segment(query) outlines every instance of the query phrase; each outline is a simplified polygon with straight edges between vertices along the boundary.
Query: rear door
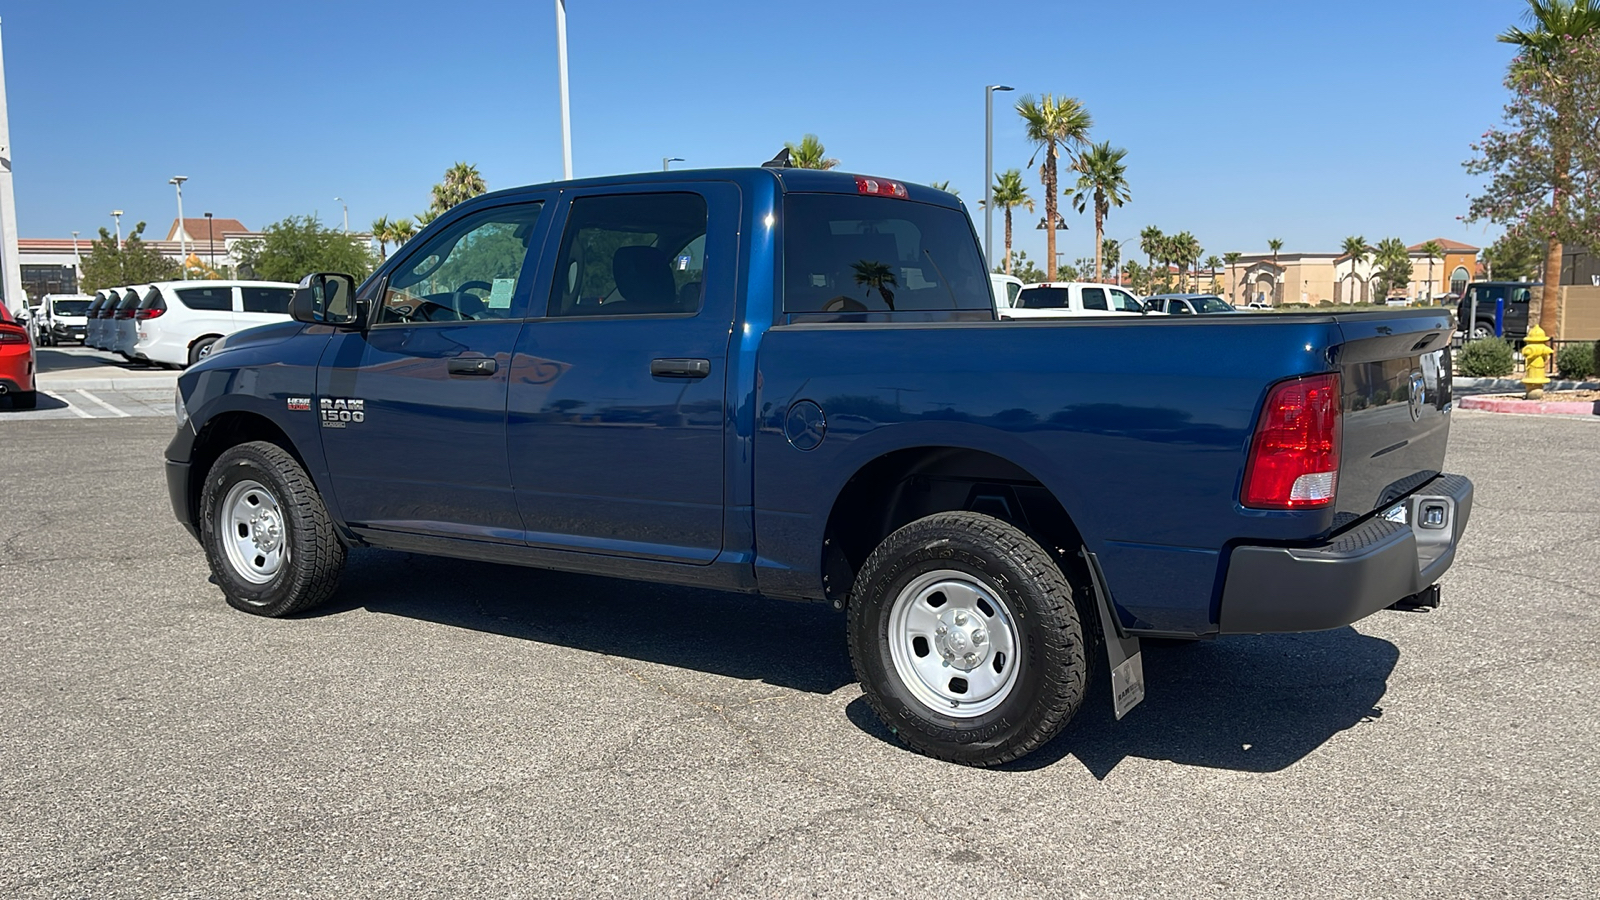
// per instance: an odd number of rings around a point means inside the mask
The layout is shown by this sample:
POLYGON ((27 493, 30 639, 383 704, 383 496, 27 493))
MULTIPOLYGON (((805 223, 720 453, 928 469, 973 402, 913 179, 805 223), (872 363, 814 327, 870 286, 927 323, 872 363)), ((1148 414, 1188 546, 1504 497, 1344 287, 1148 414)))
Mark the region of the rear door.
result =
POLYGON ((1532 296, 1532 285, 1512 285, 1505 289, 1506 299, 1503 315, 1503 335, 1510 338, 1523 338, 1527 334, 1529 318, 1529 308, 1532 296))
POLYGON ((517 343, 509 396, 508 425, 512 480, 530 544, 539 548, 708 565, 722 548, 727 359, 735 305, 740 192, 733 184, 699 183, 566 191, 559 210, 564 227, 551 235, 548 269, 541 276, 543 317, 529 321, 517 343))
POLYGON ((260 325, 288 321, 289 304, 294 288, 288 285, 278 285, 262 284, 258 285, 245 284, 238 286, 238 304, 235 314, 235 321, 240 330, 260 325))
POLYGON ((544 196, 468 213, 414 240, 373 290, 376 305, 369 330, 336 333, 322 356, 312 413, 317 416, 336 499, 345 520, 358 529, 513 543, 521 542, 521 520, 511 493, 504 412, 513 348, 530 300, 528 248, 542 240, 544 196))

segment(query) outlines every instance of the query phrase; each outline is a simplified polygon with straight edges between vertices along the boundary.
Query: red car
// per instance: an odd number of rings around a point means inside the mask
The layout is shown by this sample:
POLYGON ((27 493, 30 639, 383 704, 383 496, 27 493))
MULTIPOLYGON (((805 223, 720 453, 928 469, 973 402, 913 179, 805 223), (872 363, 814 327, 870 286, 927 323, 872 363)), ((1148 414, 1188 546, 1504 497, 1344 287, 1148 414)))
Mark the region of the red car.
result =
POLYGON ((36 404, 34 350, 26 328, 19 324, 4 304, 0 304, 0 401, 8 401, 13 409, 33 409, 36 404))

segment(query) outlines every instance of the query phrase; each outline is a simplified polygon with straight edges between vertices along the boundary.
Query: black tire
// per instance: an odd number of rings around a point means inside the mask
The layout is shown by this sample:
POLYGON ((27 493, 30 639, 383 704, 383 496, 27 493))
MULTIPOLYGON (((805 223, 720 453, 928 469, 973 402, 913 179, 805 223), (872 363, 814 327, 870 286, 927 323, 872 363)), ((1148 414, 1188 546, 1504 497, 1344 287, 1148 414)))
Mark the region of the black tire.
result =
POLYGON ((1479 340, 1494 337, 1494 333, 1492 327, 1483 324, 1479 324, 1474 327, 1471 336, 1471 340, 1479 340))
POLYGON ((37 407, 37 391, 19 391, 17 392, 9 392, 5 395, 9 402, 11 408, 15 410, 31 410, 37 407))
POLYGON ((229 448, 218 458, 207 476, 200 500, 201 538, 209 565, 229 604, 240 611, 268 617, 281 617, 307 610, 327 600, 338 586, 347 553, 316 488, 297 460, 281 446, 266 442, 252 442, 229 448), (224 544, 226 512, 222 507, 234 486, 246 481, 253 481, 270 491, 281 512, 283 542, 288 554, 280 569, 266 583, 255 583, 237 572, 224 544))
POLYGON ((970 511, 935 514, 906 525, 884 540, 861 568, 849 601, 849 639, 852 663, 867 700, 883 722, 913 749, 938 759, 974 766, 992 766, 1015 760, 1039 748, 1062 730, 1083 702, 1088 675, 1084 637, 1072 586, 1047 552, 1018 528, 997 519, 970 511), (1016 630, 1015 681, 998 705, 979 716, 959 718, 941 712, 917 696, 898 673, 889 642, 896 599, 921 578, 940 570, 954 570, 997 595, 1010 609, 1016 630))
POLYGON ((190 366, 194 365, 209 354, 211 348, 220 338, 213 336, 203 338, 195 342, 190 348, 188 358, 190 366))

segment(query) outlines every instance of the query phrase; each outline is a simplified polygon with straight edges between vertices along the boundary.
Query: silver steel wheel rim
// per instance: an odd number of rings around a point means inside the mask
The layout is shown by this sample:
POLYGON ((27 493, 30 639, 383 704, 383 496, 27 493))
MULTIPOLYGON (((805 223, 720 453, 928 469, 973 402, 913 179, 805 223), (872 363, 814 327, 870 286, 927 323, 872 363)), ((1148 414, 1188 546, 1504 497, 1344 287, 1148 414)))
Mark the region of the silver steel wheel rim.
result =
POLYGON ((928 572, 911 581, 899 593, 891 606, 888 637, 891 659, 900 682, 918 702, 936 713, 957 718, 972 718, 986 714, 1004 702, 1016 686, 1019 663, 1017 649, 1019 642, 1014 617, 1003 597, 970 574, 955 570, 944 569, 928 572))
POLYGON ((253 480, 244 480, 234 485, 225 497, 222 508, 223 545, 231 567, 238 576, 254 584, 265 584, 275 578, 288 562, 290 555, 285 517, 277 498, 263 485, 253 480))

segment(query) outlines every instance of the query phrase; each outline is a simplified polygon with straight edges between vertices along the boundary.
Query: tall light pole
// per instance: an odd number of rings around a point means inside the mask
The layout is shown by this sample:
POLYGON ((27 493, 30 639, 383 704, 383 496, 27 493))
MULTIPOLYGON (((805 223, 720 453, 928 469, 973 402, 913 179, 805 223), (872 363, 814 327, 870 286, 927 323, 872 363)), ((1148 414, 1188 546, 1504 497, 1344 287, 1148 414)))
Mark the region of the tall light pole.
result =
POLYGON ((686 161, 682 158, 674 157, 663 157, 663 171, 667 171, 670 170, 670 162, 677 162, 686 161))
POLYGON ((348 210, 347 202, 340 197, 335 197, 335 202, 340 202, 343 209, 343 231, 347 234, 349 233, 348 210))
POLYGON ((557 27, 557 39, 563 162, 563 178, 570 181, 573 177, 571 154, 570 114, 568 83, 568 71, 566 33, 566 19, 565 0, 555 0, 557 27))
POLYGON ((207 221, 208 237, 208 255, 209 265, 213 273, 215 273, 213 218, 213 213, 207 210, 203 214, 207 221))
MULTIPOLYGON (((81 262, 81 257, 79 249, 79 230, 72 231, 75 263, 75 286, 82 281, 81 262)), ((80 292, 78 289, 74 292, 80 292)))
POLYGON ((180 249, 180 262, 183 280, 187 280, 188 271, 187 266, 187 258, 186 231, 184 224, 182 201, 182 184, 188 180, 188 176, 179 175, 169 179, 169 184, 173 184, 176 188, 180 249))
POLYGON ((122 241, 120 229, 120 217, 124 214, 122 210, 112 210, 110 214, 114 221, 115 231, 118 251, 122 251, 122 241))
POLYGON ((992 272, 994 267, 993 254, 993 93, 997 91, 1012 91, 1013 87, 1002 85, 988 85, 985 89, 986 121, 985 132, 985 162, 986 168, 984 185, 985 231, 984 251, 986 271, 992 272))

